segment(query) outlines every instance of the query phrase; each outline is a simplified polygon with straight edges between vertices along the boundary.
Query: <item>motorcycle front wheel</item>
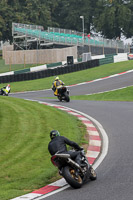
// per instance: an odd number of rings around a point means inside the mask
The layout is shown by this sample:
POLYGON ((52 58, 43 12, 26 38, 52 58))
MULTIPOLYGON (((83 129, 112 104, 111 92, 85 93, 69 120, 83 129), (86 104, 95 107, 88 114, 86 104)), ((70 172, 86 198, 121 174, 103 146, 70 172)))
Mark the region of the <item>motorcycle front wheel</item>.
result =
POLYGON ((66 93, 64 94, 66 102, 69 102, 70 100, 70 98, 68 94, 66 93))
POLYGON ((90 180, 92 180, 92 181, 97 179, 97 175, 95 171, 91 166, 90 168, 90 180))
POLYGON ((76 189, 81 188, 81 187, 83 183, 83 181, 81 177, 78 173, 76 173, 75 169, 72 168, 68 166, 66 166, 65 168, 64 166, 63 173, 64 174, 62 174, 65 179, 70 186, 76 189))

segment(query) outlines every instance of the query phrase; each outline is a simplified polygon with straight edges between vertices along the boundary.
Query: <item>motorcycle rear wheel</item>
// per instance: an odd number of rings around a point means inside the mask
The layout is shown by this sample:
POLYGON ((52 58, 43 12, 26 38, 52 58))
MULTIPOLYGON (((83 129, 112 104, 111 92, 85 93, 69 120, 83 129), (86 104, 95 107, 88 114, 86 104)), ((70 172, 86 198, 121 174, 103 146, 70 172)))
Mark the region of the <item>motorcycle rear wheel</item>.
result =
POLYGON ((76 175, 76 173, 75 169, 72 168, 68 166, 66 166, 65 168, 64 166, 63 173, 64 174, 62 174, 65 179, 69 185, 72 185, 70 186, 76 189, 81 188, 82 184, 83 184, 83 180, 82 179, 78 173, 76 175))

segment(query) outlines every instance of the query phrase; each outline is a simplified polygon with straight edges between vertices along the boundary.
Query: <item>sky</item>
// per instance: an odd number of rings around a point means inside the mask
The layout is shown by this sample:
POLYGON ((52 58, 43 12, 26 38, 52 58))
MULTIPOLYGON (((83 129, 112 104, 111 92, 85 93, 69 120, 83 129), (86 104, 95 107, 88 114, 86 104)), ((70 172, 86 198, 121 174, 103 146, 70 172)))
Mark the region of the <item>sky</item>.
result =
POLYGON ((131 44, 132 43, 132 39, 130 38, 128 39, 123 39, 124 44, 131 44))

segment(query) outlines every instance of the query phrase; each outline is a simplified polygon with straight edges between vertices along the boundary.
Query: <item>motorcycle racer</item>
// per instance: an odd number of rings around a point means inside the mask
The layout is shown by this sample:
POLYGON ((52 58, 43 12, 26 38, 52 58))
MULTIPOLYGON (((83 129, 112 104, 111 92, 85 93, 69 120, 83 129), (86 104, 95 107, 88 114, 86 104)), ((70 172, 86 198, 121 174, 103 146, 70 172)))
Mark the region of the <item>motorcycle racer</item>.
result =
POLYGON ((52 90, 54 91, 54 95, 57 96, 58 96, 58 89, 61 85, 65 85, 64 84, 61 80, 60 81, 58 75, 56 78, 55 76, 55 80, 52 84, 52 90))
POLYGON ((52 130, 50 133, 50 136, 51 140, 48 145, 48 149, 50 154, 52 155, 51 160, 52 164, 57 167, 58 167, 59 173, 60 175, 64 177, 66 181, 71 187, 75 188, 79 188, 85 183, 89 180, 93 180, 92 181, 97 179, 97 175, 95 171, 91 165, 89 163, 85 155, 84 149, 74 142, 65 137, 59 135, 61 134, 56 130, 52 130), (72 150, 69 151, 68 152, 66 144, 67 145, 74 147, 75 150, 71 151, 72 150))
POLYGON ((3 87, 3 89, 2 87, 0 92, 2 96, 4 94, 7 95, 11 92, 9 91, 11 91, 10 84, 8 84, 8 85, 3 87))
POLYGON ((77 150, 83 150, 83 148, 81 147, 76 143, 63 136, 60 136, 60 134, 57 130, 53 130, 50 132, 50 136, 51 140, 48 145, 48 149, 51 155, 53 155, 58 152, 59 153, 65 153, 70 155, 73 160, 80 165, 81 165, 81 156, 79 151, 69 151, 67 150, 67 146, 65 145, 68 145, 76 149, 77 150))

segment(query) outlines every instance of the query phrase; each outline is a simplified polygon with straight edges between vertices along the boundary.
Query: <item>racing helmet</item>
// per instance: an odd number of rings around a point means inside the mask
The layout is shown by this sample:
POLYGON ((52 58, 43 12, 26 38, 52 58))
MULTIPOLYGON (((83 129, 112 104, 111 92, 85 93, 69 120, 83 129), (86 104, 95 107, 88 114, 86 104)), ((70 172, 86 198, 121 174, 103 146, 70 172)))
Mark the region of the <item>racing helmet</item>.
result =
POLYGON ((56 78, 55 76, 55 81, 59 80, 59 79, 58 75, 56 78))
POLYGON ((50 133, 50 138, 52 139, 57 136, 60 136, 60 133, 56 130, 52 130, 50 133))
POLYGON ((10 87, 10 84, 6 85, 9 87, 10 87))

